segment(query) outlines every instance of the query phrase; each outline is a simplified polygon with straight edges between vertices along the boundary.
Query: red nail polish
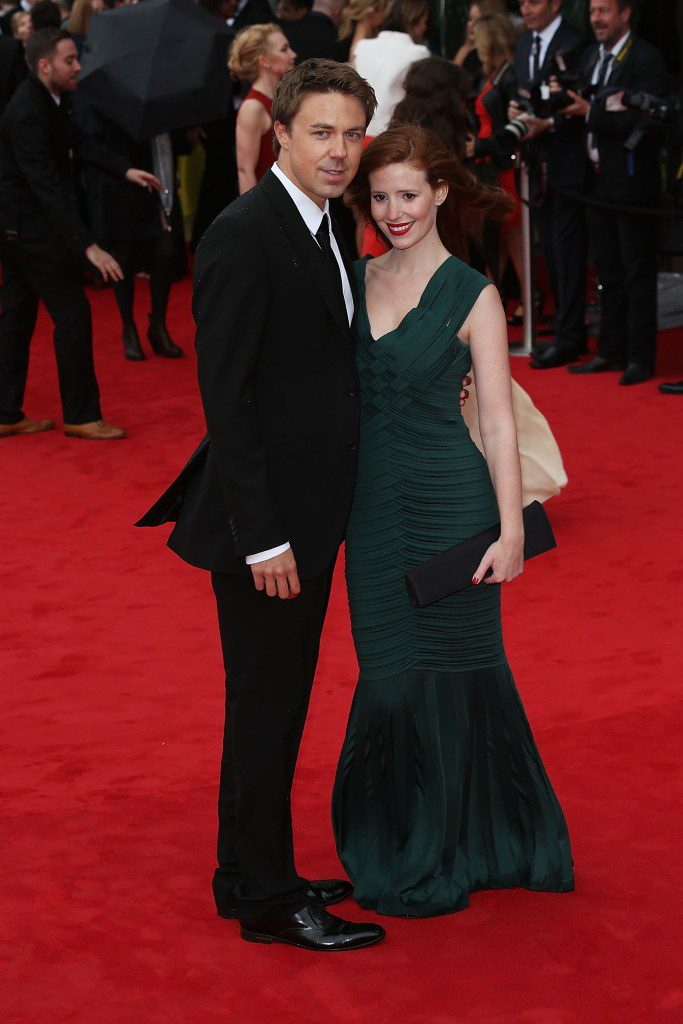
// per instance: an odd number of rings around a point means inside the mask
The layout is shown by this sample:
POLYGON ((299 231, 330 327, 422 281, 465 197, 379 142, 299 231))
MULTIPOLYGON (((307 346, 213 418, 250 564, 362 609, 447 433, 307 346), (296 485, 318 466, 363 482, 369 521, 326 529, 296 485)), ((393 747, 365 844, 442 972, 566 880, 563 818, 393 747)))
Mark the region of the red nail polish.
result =
POLYGON ((478 580, 476 576, 474 578, 473 576, 472 582, 474 585, 478 584, 478 580))

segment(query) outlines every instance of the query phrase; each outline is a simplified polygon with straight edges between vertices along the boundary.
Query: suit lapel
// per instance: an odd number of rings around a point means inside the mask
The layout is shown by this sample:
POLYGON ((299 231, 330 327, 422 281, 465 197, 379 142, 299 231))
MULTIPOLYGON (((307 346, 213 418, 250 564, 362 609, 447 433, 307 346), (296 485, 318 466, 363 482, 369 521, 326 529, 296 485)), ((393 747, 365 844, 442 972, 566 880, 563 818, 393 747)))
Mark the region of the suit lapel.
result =
POLYGON ((355 338, 355 329, 359 306, 359 301, 360 297, 357 278, 353 267, 353 263, 346 247, 343 234, 333 219, 333 228, 335 239, 339 248, 351 289, 354 311, 351 325, 351 330, 355 338))
POLYGON ((619 83, 631 58, 634 44, 634 38, 632 35, 627 41, 624 48, 629 47, 624 54, 623 50, 619 53, 618 57, 614 59, 606 85, 607 84, 611 86, 619 83))
POLYGON ((349 331, 348 319, 337 298, 321 252, 292 200, 276 177, 269 169, 260 181, 259 186, 266 194, 271 204, 282 220, 282 229, 284 234, 315 284, 338 325, 345 331, 349 331))

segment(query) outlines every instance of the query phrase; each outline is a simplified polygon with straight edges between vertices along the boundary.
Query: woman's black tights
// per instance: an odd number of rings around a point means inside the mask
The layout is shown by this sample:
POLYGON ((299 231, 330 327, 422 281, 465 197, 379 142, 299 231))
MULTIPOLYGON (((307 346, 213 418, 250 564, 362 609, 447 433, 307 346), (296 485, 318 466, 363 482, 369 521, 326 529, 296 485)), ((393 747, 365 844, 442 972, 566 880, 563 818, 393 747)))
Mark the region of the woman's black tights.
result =
POLYGON ((164 324, 173 279, 172 246, 170 235, 165 234, 158 239, 147 241, 116 240, 112 246, 115 256, 120 264, 124 274, 123 280, 114 283, 113 288, 116 301, 124 327, 134 322, 135 275, 139 269, 146 269, 150 275, 149 282, 151 305, 151 317, 164 324))

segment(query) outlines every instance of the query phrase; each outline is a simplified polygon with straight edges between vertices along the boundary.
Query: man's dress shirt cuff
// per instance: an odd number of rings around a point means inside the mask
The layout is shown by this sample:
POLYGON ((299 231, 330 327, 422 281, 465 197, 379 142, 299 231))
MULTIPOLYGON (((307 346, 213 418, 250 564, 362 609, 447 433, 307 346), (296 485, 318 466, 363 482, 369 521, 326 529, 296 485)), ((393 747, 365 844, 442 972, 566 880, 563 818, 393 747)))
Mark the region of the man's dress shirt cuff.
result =
POLYGON ((245 559, 247 565, 257 564, 258 563, 281 554, 290 549, 290 543, 286 542, 273 548, 247 556, 245 559))

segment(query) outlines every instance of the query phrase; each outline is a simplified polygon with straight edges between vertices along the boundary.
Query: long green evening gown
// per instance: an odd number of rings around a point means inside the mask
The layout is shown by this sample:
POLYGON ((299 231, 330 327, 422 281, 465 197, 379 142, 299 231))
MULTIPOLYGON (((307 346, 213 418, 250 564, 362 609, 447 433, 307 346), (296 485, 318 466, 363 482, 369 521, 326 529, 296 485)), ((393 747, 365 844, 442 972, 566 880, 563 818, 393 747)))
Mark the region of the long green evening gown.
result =
POLYGON ((404 583, 405 570, 500 520, 486 461, 470 438, 457 402, 462 379, 472 364, 469 350, 456 335, 488 280, 453 256, 433 274, 418 304, 393 331, 373 340, 365 305, 365 258, 355 265, 360 285, 358 360, 362 392, 362 421, 357 485, 346 540, 346 570, 352 626, 360 674, 337 772, 333 798, 333 822, 339 856, 354 885, 358 904, 388 915, 427 916, 461 910, 476 889, 518 887, 559 892, 573 890, 572 858, 566 822, 539 755, 505 655, 501 631, 500 586, 480 583, 423 609, 411 608, 404 583))

